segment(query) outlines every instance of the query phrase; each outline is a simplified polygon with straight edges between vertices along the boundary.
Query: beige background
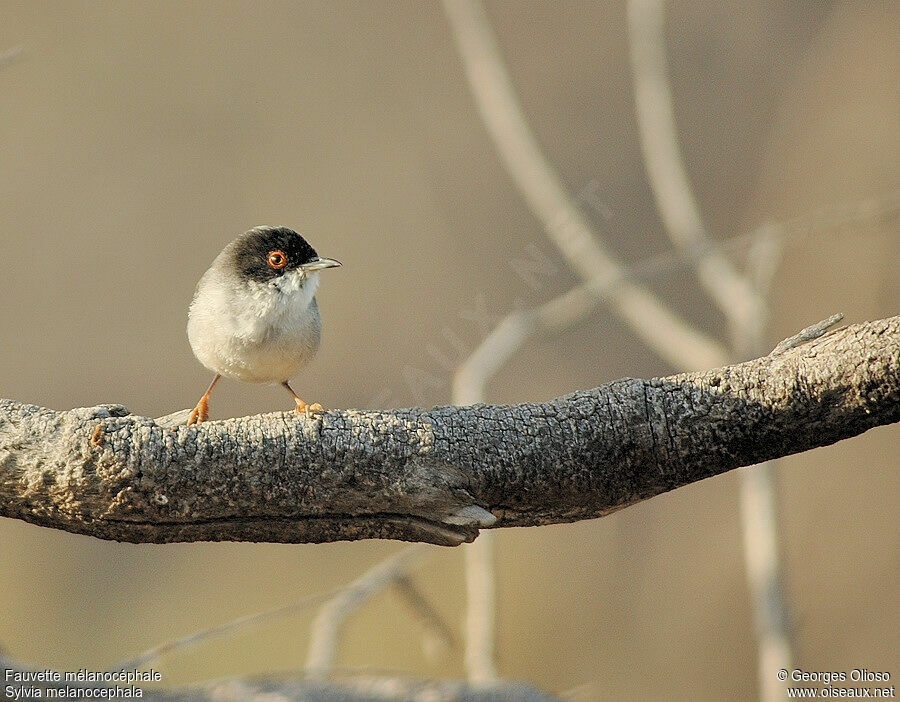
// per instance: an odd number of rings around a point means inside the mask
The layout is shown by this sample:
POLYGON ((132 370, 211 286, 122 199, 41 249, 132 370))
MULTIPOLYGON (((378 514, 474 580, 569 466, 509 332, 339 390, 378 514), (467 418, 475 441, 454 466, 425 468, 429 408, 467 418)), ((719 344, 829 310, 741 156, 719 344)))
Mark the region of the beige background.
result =
MULTIPOLYGON (((302 231, 321 254, 343 260, 344 268, 323 274, 324 345, 320 357, 294 384, 302 396, 334 408, 448 403, 451 364, 475 346, 485 331, 469 317, 478 299, 496 316, 564 291, 575 281, 517 195, 477 117, 442 13, 437 3, 0 2, 0 51, 22 44, 25 54, 0 72, 0 396, 57 408, 118 402, 151 417, 193 405, 209 381, 185 339, 186 308, 198 277, 228 240, 253 224, 283 224, 302 231), (527 258, 530 245, 545 253, 549 272, 535 290, 517 276, 513 260, 527 258)), ((755 226, 871 199, 895 201, 898 188, 897 14, 892 2, 692 2, 673 5, 667 32, 683 151, 707 222, 717 237, 737 237, 755 226)), ((738 531, 736 472, 660 497, 598 521, 499 533, 500 651, 502 673, 585 699, 747 699, 756 691, 755 648, 738 531)), ((388 541, 297 546, 240 544, 125 546, 0 519, 0 646, 19 659, 65 669, 104 668, 165 640, 347 582, 400 545, 388 541)), ((778 471, 786 573, 799 665, 809 670, 887 670, 898 676, 897 427, 892 427, 784 461, 778 471)), ((634 120, 622 3, 505 1, 487 5, 510 71, 541 144, 573 192, 592 192, 584 208, 614 251, 631 263, 667 250, 640 159, 634 120)), ((794 228, 775 289, 771 343, 838 310, 852 322, 898 314, 900 242, 895 221, 794 228)), ((536 339, 501 374, 489 393, 492 401, 541 400, 620 377, 661 375, 671 371, 612 316, 603 311, 555 338, 536 339)), ((168 684, 303 666, 310 612, 169 656, 157 665, 168 684)), ((459 649, 433 659, 422 652, 422 627, 393 593, 386 593, 352 619, 340 662, 438 677, 462 675, 459 649)), ((457 631, 462 614, 462 550, 437 550, 415 577, 457 631)), ((722 335, 725 323, 687 273, 675 269, 650 282, 677 309, 711 333, 722 335)), ((219 418, 291 407, 281 389, 223 382, 213 396, 212 413, 219 418)))

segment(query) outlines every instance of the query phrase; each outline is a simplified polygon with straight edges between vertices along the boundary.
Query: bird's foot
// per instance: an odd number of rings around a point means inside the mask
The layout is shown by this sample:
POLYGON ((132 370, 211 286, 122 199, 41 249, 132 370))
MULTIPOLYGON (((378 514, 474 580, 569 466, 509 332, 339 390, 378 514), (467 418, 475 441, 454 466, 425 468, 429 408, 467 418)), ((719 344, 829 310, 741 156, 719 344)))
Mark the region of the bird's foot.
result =
POLYGON ((209 416, 209 408, 208 401, 204 395, 198 403, 189 416, 187 424, 188 426, 200 424, 208 420, 209 416))
POLYGON ((324 408, 321 404, 317 402, 309 404, 298 398, 296 398, 296 411, 304 413, 308 419, 313 413, 324 412, 324 408))

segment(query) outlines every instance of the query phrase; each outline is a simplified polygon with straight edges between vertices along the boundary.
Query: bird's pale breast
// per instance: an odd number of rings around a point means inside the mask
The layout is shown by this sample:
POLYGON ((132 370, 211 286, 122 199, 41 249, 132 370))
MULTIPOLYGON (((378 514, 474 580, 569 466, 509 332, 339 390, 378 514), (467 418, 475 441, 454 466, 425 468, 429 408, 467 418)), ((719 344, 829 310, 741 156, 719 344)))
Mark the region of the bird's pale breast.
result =
POLYGON ((299 272, 284 275, 276 284, 248 282, 235 289, 233 281, 225 281, 213 267, 201 278, 189 312, 188 331, 189 342, 197 358, 209 369, 224 376, 248 382, 280 382, 290 379, 312 360, 319 347, 321 335, 321 322, 315 296, 319 274, 304 275, 299 272))

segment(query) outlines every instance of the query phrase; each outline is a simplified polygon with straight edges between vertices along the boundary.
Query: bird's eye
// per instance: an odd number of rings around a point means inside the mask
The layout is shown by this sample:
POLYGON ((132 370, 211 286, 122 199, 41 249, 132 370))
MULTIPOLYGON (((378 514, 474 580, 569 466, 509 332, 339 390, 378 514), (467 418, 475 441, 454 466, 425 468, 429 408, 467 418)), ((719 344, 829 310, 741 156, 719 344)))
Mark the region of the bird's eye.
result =
POLYGON ((267 262, 270 267, 276 270, 280 270, 286 266, 288 261, 286 254, 280 250, 275 250, 268 253, 267 262))

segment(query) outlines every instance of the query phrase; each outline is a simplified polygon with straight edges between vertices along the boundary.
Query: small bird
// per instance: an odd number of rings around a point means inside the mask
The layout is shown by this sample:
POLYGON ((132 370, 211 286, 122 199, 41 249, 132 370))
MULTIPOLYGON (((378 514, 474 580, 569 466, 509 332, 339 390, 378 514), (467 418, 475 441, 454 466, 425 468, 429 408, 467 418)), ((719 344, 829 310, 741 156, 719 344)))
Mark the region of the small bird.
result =
POLYGON ((319 403, 307 404, 293 391, 288 381, 313 359, 320 345, 321 320, 315 295, 319 282, 319 270, 342 265, 337 260, 320 257, 301 234, 284 227, 259 226, 245 232, 225 247, 199 281, 189 309, 187 332, 190 345, 197 359, 216 375, 190 415, 187 425, 200 424, 209 418, 209 395, 222 376, 248 382, 278 382, 292 394, 298 412, 310 413, 324 411, 319 403))

